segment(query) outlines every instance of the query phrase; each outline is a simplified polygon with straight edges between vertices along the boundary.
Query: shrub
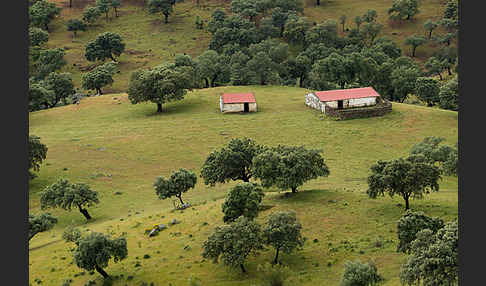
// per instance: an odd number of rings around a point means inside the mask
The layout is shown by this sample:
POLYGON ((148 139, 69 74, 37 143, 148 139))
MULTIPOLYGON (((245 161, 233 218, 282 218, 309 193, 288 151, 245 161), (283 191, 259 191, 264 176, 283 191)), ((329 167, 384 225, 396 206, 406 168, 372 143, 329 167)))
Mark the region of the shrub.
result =
POLYGON ((358 260, 354 262, 349 261, 345 262, 345 269, 341 281, 340 286, 365 286, 374 285, 382 279, 378 273, 377 268, 374 262, 362 263, 358 260))
POLYGON ((201 280, 199 278, 192 276, 191 276, 188 281, 189 281, 189 286, 201 286, 201 280))
POLYGON ((75 242, 81 237, 81 233, 79 229, 72 226, 68 226, 64 231, 62 235, 62 238, 67 242, 75 242))
POLYGON ((284 266, 279 264, 273 265, 269 263, 262 264, 264 265, 259 265, 257 269, 261 276, 261 279, 264 281, 265 285, 272 286, 283 286, 286 280, 287 281, 291 274, 289 266, 284 266))

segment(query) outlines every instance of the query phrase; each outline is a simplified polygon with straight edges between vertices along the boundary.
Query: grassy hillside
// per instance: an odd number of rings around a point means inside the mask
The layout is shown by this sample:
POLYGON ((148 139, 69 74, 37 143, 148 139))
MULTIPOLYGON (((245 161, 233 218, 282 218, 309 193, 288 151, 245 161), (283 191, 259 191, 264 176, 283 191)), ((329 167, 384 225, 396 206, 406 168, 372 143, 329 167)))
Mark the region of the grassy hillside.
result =
MULTIPOLYGON (((120 17, 115 18, 110 11, 110 20, 106 20, 104 14, 98 20, 94 26, 88 28, 86 32, 79 32, 74 40, 71 32, 66 31, 66 24, 69 19, 81 18, 83 9, 87 5, 94 5, 95 0, 73 0, 73 9, 67 6, 68 0, 50 0, 62 7, 61 15, 50 24, 50 30, 48 48, 62 47, 66 49, 66 58, 68 65, 62 70, 72 73, 76 86, 81 88, 81 74, 96 65, 86 60, 84 56, 86 43, 96 38, 98 34, 108 31, 119 33, 126 44, 126 50, 119 59, 119 67, 120 73, 115 76, 113 86, 105 88, 106 92, 125 92, 128 86, 128 80, 132 71, 138 68, 148 68, 167 61, 172 61, 177 53, 186 53, 194 57, 205 51, 208 47, 211 35, 206 29, 200 30, 195 28, 194 21, 196 16, 200 16, 207 24, 213 11, 219 7, 228 7, 229 2, 221 0, 201 1, 201 6, 197 6, 195 1, 186 1, 175 6, 174 13, 169 18, 169 24, 164 24, 162 15, 151 15, 142 4, 143 0, 125 0, 119 11, 120 17)), ((420 13, 411 20, 401 23, 389 23, 387 11, 391 6, 392 0, 370 0, 366 1, 352 0, 336 0, 322 1, 320 6, 315 6, 315 1, 304 0, 304 15, 312 21, 319 23, 329 19, 339 21, 340 15, 346 15, 348 20, 345 26, 349 28, 355 27, 354 16, 363 15, 369 8, 377 11, 378 17, 377 21, 383 24, 384 28, 380 36, 386 35, 393 39, 402 49, 403 55, 410 55, 410 47, 404 45, 404 39, 408 36, 414 34, 426 34, 422 24, 428 19, 438 20, 442 17, 443 11, 440 0, 420 1, 420 13)), ((438 47, 435 42, 430 42, 418 48, 416 54, 417 61, 425 61, 438 47)), ((439 27, 433 34, 443 33, 439 27)), ((342 28, 339 24, 339 32, 342 33, 342 28)))
MULTIPOLYGON (((354 17, 361 16, 369 9, 377 11, 377 22, 383 24, 383 29, 379 36, 386 35, 398 44, 401 48, 404 55, 411 56, 411 47, 404 44, 405 38, 414 34, 427 36, 428 35, 423 26, 425 22, 429 19, 437 21, 443 18, 444 5, 444 0, 435 0, 419 1, 419 13, 410 20, 401 22, 389 20, 388 10, 392 5, 393 0, 369 0, 365 1, 349 0, 321 0, 321 6, 315 6, 315 0, 305 0, 306 5, 304 15, 317 22, 328 19, 333 19, 338 23, 339 31, 342 32, 342 25, 339 24, 339 19, 341 15, 346 15, 347 19, 345 24, 345 28, 355 28, 354 17)), ((426 44, 417 48, 416 57, 419 61, 423 61, 430 57, 436 49, 440 46, 432 40, 426 44)), ((445 32, 440 26, 437 30, 434 30, 433 35, 437 35, 445 32)))
MULTIPOLYGON (((139 285, 143 281, 157 285, 188 285, 187 279, 192 274, 202 279, 204 285, 261 285, 256 268, 258 264, 271 260, 274 254, 272 250, 264 252, 257 258, 249 257, 246 276, 206 261, 202 263, 201 246, 215 226, 222 224, 221 204, 226 193, 235 183, 206 187, 200 178, 195 189, 188 192, 184 197, 195 206, 183 212, 172 212, 172 200, 158 200, 151 184, 158 175, 168 176, 181 166, 198 173, 205 158, 212 151, 223 146, 232 138, 247 136, 267 145, 301 145, 321 149, 331 172, 329 177, 307 182, 296 195, 288 197, 274 189, 269 190, 263 202, 266 207, 257 220, 263 222, 268 215, 277 210, 293 209, 302 223, 304 236, 308 238, 303 250, 291 255, 282 255, 282 260, 294 270, 293 285, 338 285, 344 261, 350 259, 375 259, 379 270, 385 279, 383 285, 399 285, 398 277, 399 269, 406 256, 396 253, 396 222, 403 212, 403 202, 398 198, 369 199, 365 194, 370 165, 379 159, 390 159, 406 155, 413 144, 428 136, 442 136, 449 145, 457 142, 457 112, 393 103, 393 111, 384 117, 339 121, 324 118, 322 114, 305 106, 304 101, 305 89, 251 86, 247 87, 224 87, 192 91, 182 101, 165 105, 163 114, 157 114, 155 104, 131 105, 126 94, 114 94, 82 99, 81 104, 61 107, 30 113, 30 133, 40 136, 50 150, 37 178, 30 182, 29 208, 31 213, 40 213, 38 192, 59 177, 65 177, 74 182, 88 183, 99 192, 101 204, 89 209, 94 219, 88 224, 78 211, 50 210, 60 221, 51 231, 39 234, 30 241, 29 275, 32 285, 39 278, 43 285, 60 285, 67 278, 73 279, 72 285, 83 285, 92 279, 101 286, 101 277, 96 273, 92 276, 72 264, 71 245, 61 240, 62 231, 69 224, 93 231, 111 232, 117 236, 126 231, 129 257, 120 263, 110 265, 105 270, 112 275, 124 274, 113 285, 139 285), (252 114, 220 114, 219 109, 219 95, 223 92, 238 92, 255 91, 259 112, 252 114), (145 229, 157 223, 167 223, 174 218, 183 221, 152 238, 143 235, 145 229), (381 236, 384 247, 375 247, 374 242, 381 236), (133 280, 127 280, 127 276, 134 276, 133 280), (141 267, 134 267, 138 261, 141 267)), ((428 195, 422 200, 411 200, 411 208, 448 220, 457 216, 457 178, 444 177, 439 192, 428 195)))

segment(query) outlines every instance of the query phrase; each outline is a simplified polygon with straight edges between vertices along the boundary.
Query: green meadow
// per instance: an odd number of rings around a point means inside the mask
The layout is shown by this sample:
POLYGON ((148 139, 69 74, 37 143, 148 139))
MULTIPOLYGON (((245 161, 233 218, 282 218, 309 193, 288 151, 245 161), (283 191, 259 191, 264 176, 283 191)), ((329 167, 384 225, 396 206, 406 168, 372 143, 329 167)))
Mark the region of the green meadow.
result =
MULTIPOLYGON (((200 177, 196 187, 182 196, 193 206, 183 211, 173 211, 172 199, 158 200, 152 185, 157 176, 167 176, 182 167, 197 173, 209 153, 225 145, 233 138, 248 137, 267 145, 300 145, 320 149, 331 172, 328 177, 307 182, 298 193, 290 196, 276 189, 268 189, 257 220, 263 223, 268 215, 279 210, 295 210, 303 226, 303 234, 307 239, 301 251, 281 256, 282 262, 292 268, 291 285, 338 285, 345 260, 374 260, 384 280, 380 285, 400 285, 398 275, 407 255, 397 252, 396 222, 404 212, 404 202, 400 197, 367 198, 366 191, 370 165, 380 159, 389 159, 406 156, 413 145, 427 136, 443 136, 447 144, 453 145, 458 139, 458 112, 405 104, 393 103, 393 111, 383 117, 338 121, 324 117, 319 111, 308 108, 303 102, 307 90, 293 87, 265 86, 227 87, 189 91, 184 100, 163 105, 164 112, 157 115, 155 103, 132 105, 124 93, 84 98, 79 105, 70 105, 29 113, 29 132, 41 137, 41 141, 48 146, 47 158, 42 165, 38 177, 30 182, 29 213, 40 213, 39 192, 62 176, 73 182, 86 183, 99 192, 100 204, 88 209, 94 219, 88 223, 78 211, 48 210, 60 220, 53 230, 37 234, 29 243, 29 281, 36 286, 40 278, 42 285, 60 285, 67 279, 73 279, 71 285, 85 285, 91 280, 102 286, 102 278, 97 272, 92 275, 73 264, 70 250, 75 245, 62 240, 62 231, 69 225, 79 227, 83 232, 98 231, 118 236, 125 233, 128 245, 128 257, 117 264, 112 262, 105 269, 111 276, 118 276, 113 285, 140 285, 144 282, 156 285, 188 285, 190 275, 200 278, 203 285, 263 285, 257 266, 272 259, 275 252, 271 249, 247 260, 247 275, 202 259, 202 244, 217 226, 222 224, 221 204, 227 191, 238 182, 206 187, 200 177), (219 95, 224 92, 241 92, 254 91, 259 112, 248 114, 222 114, 219 110, 219 95), (167 224, 174 218, 181 221, 152 238, 144 234, 145 230, 155 224, 167 224)), ((448 221, 457 217, 457 177, 442 177, 439 192, 428 194, 421 200, 411 200, 411 208, 448 221)))

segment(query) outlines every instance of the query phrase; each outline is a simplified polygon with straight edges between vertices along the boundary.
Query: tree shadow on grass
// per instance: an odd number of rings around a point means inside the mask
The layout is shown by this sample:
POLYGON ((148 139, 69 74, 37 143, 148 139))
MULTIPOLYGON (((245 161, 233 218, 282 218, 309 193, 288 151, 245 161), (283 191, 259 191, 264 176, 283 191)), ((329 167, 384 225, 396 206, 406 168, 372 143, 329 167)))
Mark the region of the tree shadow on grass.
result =
MULTIPOLYGON (((438 217, 442 218, 446 216, 448 217, 453 216, 457 214, 457 207, 450 205, 445 205, 440 203, 440 201, 430 200, 420 200, 416 199, 410 201, 410 210, 415 211, 415 212, 420 211, 424 213, 429 216, 438 217)), ((406 213, 404 201, 389 200, 384 200, 381 198, 383 201, 368 209, 367 212, 370 212, 374 214, 381 214, 386 215, 386 217, 398 219, 406 213)))
POLYGON ((281 192, 273 198, 275 200, 279 203, 303 203, 314 204, 319 201, 328 201, 331 199, 335 199, 341 195, 334 191, 329 190, 325 189, 313 189, 311 190, 300 190, 295 193, 290 192, 292 191, 281 192))
POLYGON ((143 111, 134 112, 130 114, 130 119, 139 118, 153 118, 158 117, 162 118, 169 115, 174 115, 182 113, 186 113, 190 114, 191 111, 198 109, 198 104, 190 103, 179 102, 177 103, 173 103, 163 104, 162 108, 162 112, 157 112, 157 105, 153 103, 146 103, 146 106, 143 111))

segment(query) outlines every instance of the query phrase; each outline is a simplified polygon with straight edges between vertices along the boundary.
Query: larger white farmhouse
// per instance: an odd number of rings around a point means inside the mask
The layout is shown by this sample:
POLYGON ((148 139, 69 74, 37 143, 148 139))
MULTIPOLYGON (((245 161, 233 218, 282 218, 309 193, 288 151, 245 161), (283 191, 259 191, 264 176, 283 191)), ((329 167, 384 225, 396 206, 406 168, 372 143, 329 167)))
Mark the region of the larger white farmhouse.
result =
POLYGON ((335 90, 313 92, 306 95, 305 100, 305 104, 313 108, 320 110, 324 113, 326 112, 326 107, 337 109, 344 109, 356 107, 372 106, 377 104, 377 99, 381 96, 371 87, 366 87, 362 88, 358 88, 335 90))
POLYGON ((232 112, 257 112, 257 106, 255 98, 253 93, 226 93, 220 96, 220 108, 221 112, 225 113, 232 112))

